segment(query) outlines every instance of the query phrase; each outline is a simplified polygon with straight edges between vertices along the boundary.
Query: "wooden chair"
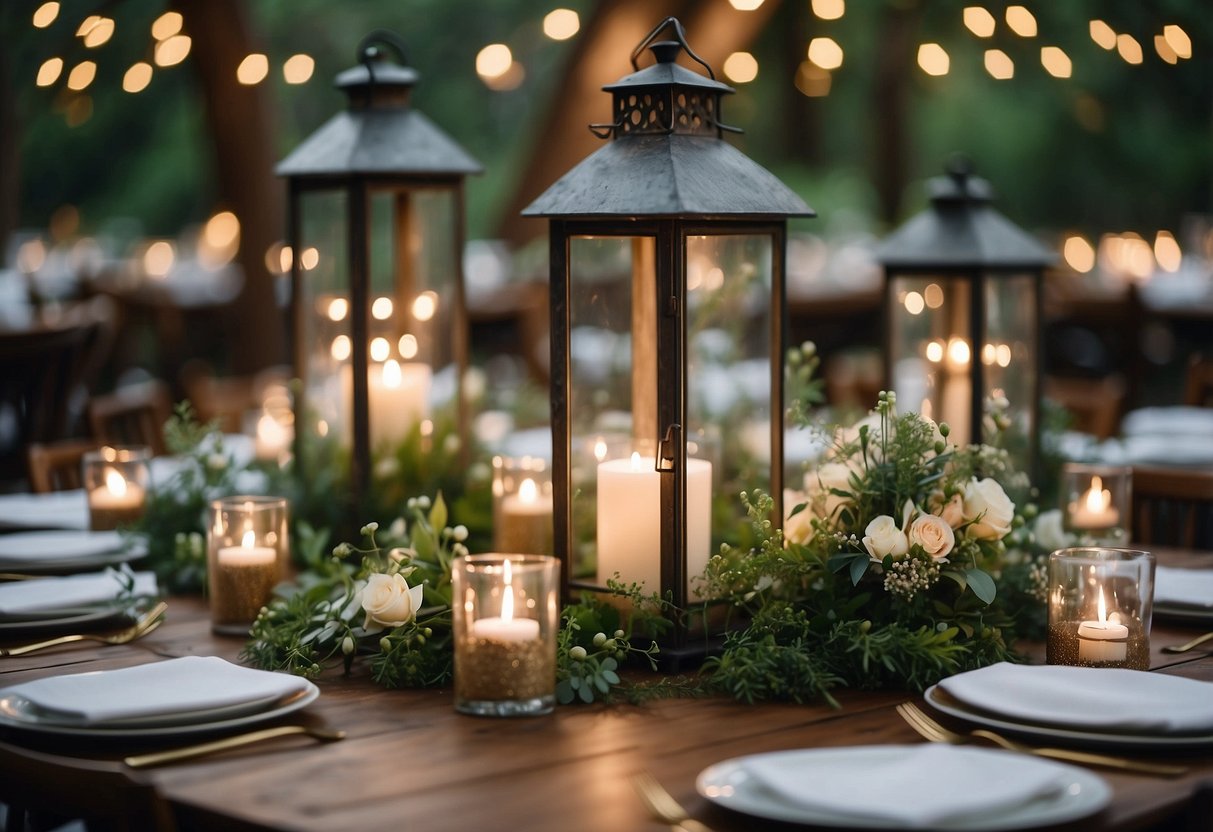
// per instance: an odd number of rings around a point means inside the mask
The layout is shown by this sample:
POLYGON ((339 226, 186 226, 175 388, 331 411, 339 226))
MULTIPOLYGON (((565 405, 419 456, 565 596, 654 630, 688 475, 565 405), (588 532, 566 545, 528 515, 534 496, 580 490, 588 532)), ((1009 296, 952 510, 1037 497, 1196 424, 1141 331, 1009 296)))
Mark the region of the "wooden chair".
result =
POLYGON ((1199 354, 1190 357, 1186 372, 1185 387, 1185 404, 1199 407, 1213 407, 1213 358, 1199 354))
POLYGON ((1138 543, 1180 546, 1186 548, 1213 549, 1213 470, 1134 466, 1133 470, 1132 495, 1133 540, 1138 543))
POLYGON ((1073 429, 1104 439, 1114 436, 1118 431, 1126 397, 1126 385, 1123 378, 1117 374, 1098 379, 1075 378, 1051 376, 1044 380, 1044 396, 1062 406, 1073 416, 1073 429))
POLYGON ((28 468, 30 488, 35 493, 42 493, 82 488, 82 459, 85 453, 98 447, 96 441, 70 439, 52 443, 34 443, 28 447, 28 468))
POLYGON ((0 800, 8 805, 5 832, 24 832, 28 829, 50 828, 49 819, 26 811, 26 806, 55 806, 58 823, 71 819, 84 819, 89 829, 103 829, 115 832, 174 832, 176 825, 170 806, 141 773, 124 769, 123 763, 72 758, 23 748, 16 754, 0 742, 0 800))
POLYGON ((151 448, 154 455, 166 454, 164 427, 171 414, 171 396, 164 382, 154 380, 118 389, 110 394, 91 397, 87 407, 88 419, 92 434, 99 442, 111 444, 145 445, 151 448))

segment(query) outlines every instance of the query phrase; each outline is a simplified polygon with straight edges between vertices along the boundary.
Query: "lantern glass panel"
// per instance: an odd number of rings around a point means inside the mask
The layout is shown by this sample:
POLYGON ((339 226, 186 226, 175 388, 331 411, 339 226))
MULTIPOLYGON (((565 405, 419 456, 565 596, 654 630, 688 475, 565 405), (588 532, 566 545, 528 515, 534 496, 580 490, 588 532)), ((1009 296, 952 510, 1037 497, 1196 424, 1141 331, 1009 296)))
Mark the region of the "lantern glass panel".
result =
POLYGON ((1002 395, 1008 402, 1006 413, 1011 422, 1004 435, 1003 443, 1022 466, 1031 456, 1027 445, 1033 435, 1034 403, 1037 387, 1037 368, 1036 341, 1039 325, 1035 300, 1035 277, 1031 274, 989 276, 986 280, 986 325, 981 357, 984 369, 985 397, 1002 395))
POLYGON ((656 357, 656 239, 652 237, 594 237, 571 237, 569 241, 569 393, 570 514, 573 543, 570 578, 601 584, 618 572, 626 581, 643 581, 650 591, 659 591, 660 567, 659 548, 660 498, 658 475, 655 471, 657 370, 656 357))
POLYGON ((967 279, 935 275, 897 275, 889 280, 891 312, 888 320, 891 375, 899 411, 920 413, 936 421, 948 423, 951 429, 950 440, 959 444, 969 443, 971 435, 971 362, 973 358, 969 334, 971 284, 967 279))
POLYGON ((307 387, 308 417, 313 420, 318 434, 341 437, 348 443, 351 417, 342 407, 342 378, 348 371, 351 351, 350 328, 350 292, 347 247, 347 192, 343 189, 305 191, 300 197, 300 236, 295 253, 301 274, 301 312, 296 343, 302 345, 307 387))
POLYGON ((711 534, 706 546, 691 544, 705 537, 695 529, 697 519, 692 500, 693 477, 688 477, 688 575, 694 578, 703 572, 707 558, 723 542, 735 543, 734 532, 746 526, 744 507, 736 497, 741 491, 773 493, 771 456, 772 294, 772 238, 766 235, 689 236, 686 246, 687 405, 687 457, 711 462, 711 501, 722 509, 711 511, 711 534))

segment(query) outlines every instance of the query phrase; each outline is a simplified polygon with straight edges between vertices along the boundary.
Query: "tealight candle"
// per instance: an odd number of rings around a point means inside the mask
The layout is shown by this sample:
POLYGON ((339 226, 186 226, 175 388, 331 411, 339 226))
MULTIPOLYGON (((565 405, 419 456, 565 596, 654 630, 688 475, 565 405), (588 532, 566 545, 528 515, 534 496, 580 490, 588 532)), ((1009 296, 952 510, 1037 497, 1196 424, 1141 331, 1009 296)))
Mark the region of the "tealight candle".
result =
POLYGON ((547 555, 461 555, 452 564, 455 708, 463 713, 494 716, 530 715, 549 712, 555 705, 555 670, 559 561, 547 555))
POLYGON ((1093 474, 1089 488, 1080 499, 1069 506, 1070 524, 1074 530, 1104 530, 1117 526, 1121 515, 1118 510, 1112 503, 1112 495, 1110 490, 1104 488, 1102 477, 1093 474))
POLYGON ((83 457, 83 484, 86 491, 90 518, 90 528, 94 530, 110 530, 136 522, 142 517, 145 509, 150 471, 148 464, 150 454, 145 448, 123 448, 105 447, 95 451, 90 451, 83 457))
POLYGON ((1117 621, 1109 621, 1102 587, 1098 595, 1098 620, 1083 621, 1078 628, 1078 644, 1080 661, 1095 663, 1116 662, 1126 661, 1129 631, 1127 627, 1117 621))
POLYGON ((494 547, 502 552, 544 554, 551 553, 553 545, 553 503, 551 495, 541 494, 535 479, 526 476, 522 481, 516 494, 507 494, 502 497, 498 522, 494 532, 494 547))
POLYGON ((208 577, 213 631, 245 635, 262 608, 271 600, 275 585, 282 580, 287 560, 287 512, 285 499, 270 497, 235 497, 213 501, 208 529, 208 577))
POLYGON ((255 455, 258 460, 267 461, 280 461, 289 450, 293 437, 293 431, 290 426, 284 424, 268 412, 262 412, 256 423, 255 436, 255 455))

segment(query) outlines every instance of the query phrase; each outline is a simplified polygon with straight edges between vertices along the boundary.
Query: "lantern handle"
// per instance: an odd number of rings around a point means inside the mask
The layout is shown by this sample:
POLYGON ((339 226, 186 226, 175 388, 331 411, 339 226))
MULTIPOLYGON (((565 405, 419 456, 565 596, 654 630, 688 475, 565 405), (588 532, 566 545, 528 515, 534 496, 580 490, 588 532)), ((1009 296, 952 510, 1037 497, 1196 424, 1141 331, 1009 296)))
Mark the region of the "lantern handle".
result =
POLYGON ((690 58, 702 66, 708 73, 711 80, 715 81, 716 77, 711 66, 694 52, 687 42, 685 31, 682 24, 676 17, 670 16, 663 21, 648 34, 634 50, 631 56, 631 63, 635 71, 639 71, 638 59, 645 49, 649 47, 663 30, 668 27, 672 27, 677 41, 690 58))
POLYGON ((374 76, 373 62, 381 56, 378 46, 386 46, 391 48, 396 54, 401 65, 408 65, 407 46, 401 36, 394 32, 386 29, 377 29, 366 35, 360 42, 357 49, 357 60, 366 67, 373 84, 374 76))
POLYGON ((682 429, 680 424, 672 423, 667 427, 664 437, 660 442, 654 463, 655 472, 672 471, 675 454, 673 449, 676 442, 681 440, 682 429))

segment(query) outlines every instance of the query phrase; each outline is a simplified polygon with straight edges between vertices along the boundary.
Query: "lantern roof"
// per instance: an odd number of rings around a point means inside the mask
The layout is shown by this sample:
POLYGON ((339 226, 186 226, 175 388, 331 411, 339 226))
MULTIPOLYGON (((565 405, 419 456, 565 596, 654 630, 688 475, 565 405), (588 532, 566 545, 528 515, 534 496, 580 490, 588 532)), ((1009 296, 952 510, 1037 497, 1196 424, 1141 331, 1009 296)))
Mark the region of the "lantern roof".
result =
POLYGON ((589 126, 600 138, 612 140, 575 166, 522 211, 524 216, 643 217, 689 217, 730 219, 814 216, 815 212, 775 176, 721 138, 724 131, 741 132, 720 122, 720 100, 733 89, 715 79, 713 70, 687 46, 682 25, 671 16, 656 28, 632 51, 633 73, 602 89, 612 93, 614 122, 589 126), (705 68, 707 76, 678 65, 675 61, 684 53, 705 68), (641 70, 638 60, 646 48, 651 49, 655 63, 641 70), (657 35, 672 26, 676 41, 655 41, 657 35))
POLYGON ((482 172, 482 166, 441 129, 409 105, 410 92, 420 76, 414 69, 389 59, 381 46, 390 46, 404 62, 404 44, 395 34, 381 30, 368 35, 359 46, 359 65, 339 73, 334 84, 348 95, 349 109, 335 115, 297 146, 276 168, 277 175, 298 178, 336 178, 355 175, 461 176, 482 172))
POLYGON ((932 206, 913 217, 889 235, 876 249, 877 259, 887 268, 965 268, 1041 269, 1055 262, 1056 255, 992 207, 993 191, 988 182, 972 174, 969 161, 958 157, 949 164, 947 175, 929 180, 928 186, 932 206))

